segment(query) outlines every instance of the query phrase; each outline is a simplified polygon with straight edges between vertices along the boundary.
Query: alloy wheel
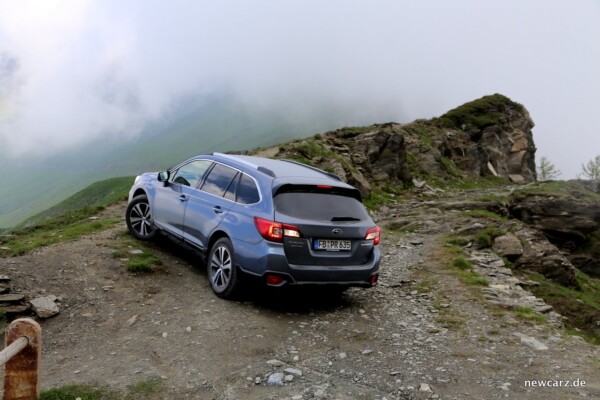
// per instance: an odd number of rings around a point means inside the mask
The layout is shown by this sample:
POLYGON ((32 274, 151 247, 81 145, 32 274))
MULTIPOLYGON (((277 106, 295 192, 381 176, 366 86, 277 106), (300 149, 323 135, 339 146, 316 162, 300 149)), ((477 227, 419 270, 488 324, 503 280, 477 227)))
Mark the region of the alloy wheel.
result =
POLYGON ((231 255, 226 246, 221 245, 216 248, 210 261, 211 264, 210 269, 210 279, 212 287, 217 292, 223 292, 227 287, 230 281, 232 273, 232 260, 231 255))
POLYGON ((129 218, 131 226, 134 231, 141 236, 145 237, 152 233, 154 229, 152 223, 150 208, 149 204, 144 202, 140 202, 131 208, 129 218))

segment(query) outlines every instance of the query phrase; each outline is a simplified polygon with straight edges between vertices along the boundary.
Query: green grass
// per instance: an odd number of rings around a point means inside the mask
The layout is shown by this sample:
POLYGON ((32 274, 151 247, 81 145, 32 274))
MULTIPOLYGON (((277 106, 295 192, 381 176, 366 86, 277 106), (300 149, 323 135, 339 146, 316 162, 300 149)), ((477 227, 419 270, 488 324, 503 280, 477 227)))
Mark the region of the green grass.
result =
POLYGON ((464 246, 468 245, 471 241, 467 238, 463 236, 453 235, 448 235, 445 240, 447 244, 457 246, 459 247, 459 255, 462 251, 462 249, 460 249, 460 246, 464 246))
POLYGON ((435 322, 439 324, 445 328, 454 330, 458 330, 464 326, 466 322, 466 318, 459 313, 456 309, 452 307, 444 308, 438 308, 439 313, 435 318, 435 322))
POLYGON ((107 229, 118 223, 121 220, 117 218, 102 218, 98 220, 90 220, 89 217, 94 215, 101 211, 103 207, 88 207, 83 209, 66 213, 58 217, 27 228, 20 229, 12 232, 11 236, 0 237, 0 246, 8 249, 0 250, 0 256, 15 256, 24 254, 37 248, 61 242, 75 240, 82 236, 107 229))
POLYGON ((9 248, 0 250, 0 256, 14 256, 24 254, 34 249, 56 243, 78 239, 82 236, 110 228, 121 220, 117 218, 102 218, 95 220, 90 219, 108 206, 126 198, 133 179, 129 177, 104 180, 93 184, 48 210, 28 220, 23 226, 12 231, 10 235, 0 236, 0 247, 9 248))
POLYGON ((141 254, 129 254, 127 259, 126 266, 128 271, 134 273, 144 273, 153 272, 156 266, 162 266, 163 264, 162 260, 153 254, 145 252, 141 254))
POLYGON ((491 211, 485 210, 468 210, 463 212, 465 215, 478 218, 482 218, 489 219, 499 222, 505 222, 509 219, 496 213, 491 211))
POLYGON ((509 107, 515 108, 522 112, 523 106, 500 94, 495 94, 482 97, 482 98, 469 102, 449 111, 434 121, 440 126, 458 129, 465 127, 465 130, 482 130, 488 126, 497 125, 502 127, 506 125, 503 115, 504 108, 509 107))
POLYGON ((533 308, 529 307, 522 306, 518 306, 513 309, 514 313, 515 311, 515 316, 519 319, 526 321, 531 322, 538 324, 542 324, 547 322, 547 318, 543 315, 536 312, 533 308))
POLYGON ((480 247, 483 248, 491 247, 493 239, 506 233, 504 230, 497 227, 486 227, 477 233, 474 238, 475 243, 480 247))
POLYGON ((590 277, 583 273, 579 272, 577 278, 580 288, 578 289, 571 289, 546 279, 542 276, 536 273, 528 273, 526 277, 541 284, 530 289, 536 296, 543 298, 545 302, 553 306, 558 313, 566 317, 565 325, 573 330, 578 329, 578 335, 583 337, 591 343, 600 344, 600 330, 596 324, 600 310, 600 279, 590 277))
POLYGON ((325 147, 322 145, 317 143, 315 140, 310 139, 303 142, 296 147, 296 150, 302 155, 310 159, 313 159, 325 155, 326 151, 325 147))
POLYGON ((472 265, 469 261, 464 258, 460 256, 457 256, 454 261, 452 265, 455 268, 462 271, 468 270, 472 270, 472 265))
POLYGON ((556 198, 567 200, 573 198, 580 200, 594 202, 600 201, 600 194, 586 188, 582 182, 576 181, 554 181, 548 182, 539 183, 535 186, 518 189, 513 194, 514 197, 518 198, 530 195, 550 195, 556 198))
POLYGON ((391 204, 396 200, 396 195, 387 191, 375 186, 372 190, 368 198, 363 199, 364 205, 370 210, 378 210, 382 206, 387 204, 391 204))
POLYGON ((340 137, 345 138, 351 138, 361 134, 369 132, 377 129, 377 127, 373 125, 369 126, 355 127, 345 127, 338 130, 334 132, 340 136, 340 137))
POLYGON ((482 195, 479 195, 473 198, 473 200, 478 201, 499 203, 504 205, 509 203, 509 199, 510 199, 509 195, 497 194, 486 194, 482 195))
POLYGON ((473 267, 471 263, 462 256, 459 255, 455 257, 453 262, 448 264, 449 267, 458 278, 465 284, 472 286, 489 286, 489 281, 473 271, 473 267))
POLYGON ((134 239, 126 229, 119 234, 119 240, 115 242, 115 246, 112 255, 113 258, 123 260, 128 271, 134 273, 146 273, 153 272, 157 269, 155 268, 163 265, 163 261, 155 254, 153 242, 141 242, 134 239), (136 249, 143 251, 141 254, 132 254, 131 251, 136 249))
POLYGON ((457 167, 453 160, 447 157, 442 157, 440 161, 446 172, 451 176, 455 177, 460 178, 463 176, 463 172, 457 167))
POLYGON ((47 221, 81 209, 88 209, 91 211, 90 216, 93 215, 94 211, 115 203, 121 200, 127 199, 128 193, 134 181, 134 177, 120 177, 103 180, 96 182, 49 209, 32 217, 23 223, 20 227, 29 227, 39 225, 47 221))
POLYGON ((79 398, 82 400, 139 400, 163 398, 163 395, 166 391, 166 386, 163 380, 157 377, 152 377, 136 383, 127 387, 126 391, 119 391, 111 389, 104 385, 73 384, 43 391, 40 395, 39 400, 75 400, 79 398))
POLYGON ((74 400, 78 398, 82 400, 114 400, 118 399, 115 393, 108 390, 88 385, 67 385, 60 388, 43 391, 40 395, 39 400, 74 400))
POLYGON ((126 400, 130 400, 145 399, 150 397, 155 394, 162 393, 167 389, 163 380, 157 377, 155 377, 135 383, 127 388, 128 392, 125 398, 126 400))

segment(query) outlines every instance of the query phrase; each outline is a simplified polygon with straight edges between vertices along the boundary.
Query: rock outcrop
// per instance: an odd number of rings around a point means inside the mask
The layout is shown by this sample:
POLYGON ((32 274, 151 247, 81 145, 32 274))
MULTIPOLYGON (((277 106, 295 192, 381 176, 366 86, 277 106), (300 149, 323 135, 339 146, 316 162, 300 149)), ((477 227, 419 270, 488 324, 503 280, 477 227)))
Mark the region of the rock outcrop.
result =
POLYGON ((419 169, 422 175, 433 169, 438 174, 457 177, 476 177, 495 176, 509 179, 517 183, 523 183, 535 180, 535 147, 531 130, 534 124, 527 111, 523 106, 499 94, 494 94, 465 104, 432 121, 418 121, 406 129, 413 137, 410 141, 413 147, 409 152, 415 156, 415 169, 419 169))
POLYGON ((359 189, 366 199, 375 188, 403 187, 412 186, 413 176, 423 180, 461 179, 494 176, 519 183, 529 182, 535 179, 535 150, 531 129, 534 125, 526 109, 502 95, 494 94, 466 104, 432 120, 418 120, 409 124, 389 123, 356 128, 345 128, 279 146, 273 153, 274 157, 292 159, 319 167, 336 174, 359 189))
POLYGON ((600 276, 600 196, 595 192, 590 190, 593 185, 585 181, 569 181, 560 186, 556 185, 553 191, 536 190, 515 192, 511 199, 510 214, 535 228, 541 230, 552 243, 559 247, 573 265, 584 272, 594 276, 600 276))

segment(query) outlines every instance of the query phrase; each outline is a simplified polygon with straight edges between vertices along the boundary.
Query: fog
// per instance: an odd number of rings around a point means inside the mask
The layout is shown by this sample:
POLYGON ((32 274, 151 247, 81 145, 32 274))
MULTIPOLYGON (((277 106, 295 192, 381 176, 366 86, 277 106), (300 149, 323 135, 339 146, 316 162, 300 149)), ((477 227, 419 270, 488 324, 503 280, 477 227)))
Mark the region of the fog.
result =
POLYGON ((562 178, 573 178, 582 164, 600 153, 600 134, 595 118, 600 107, 600 2, 596 1, 369 1, 137 1, 94 1, 72 0, 16 1, 0 0, 0 157, 19 158, 73 148, 102 137, 108 140, 135 138, 148 124, 166 117, 182 98, 194 98, 227 92, 246 107, 263 112, 271 109, 301 123, 329 107, 347 115, 347 123, 405 122, 439 115, 465 102, 491 93, 501 93, 526 106, 535 122, 534 135, 539 155, 546 155, 563 173, 562 178))

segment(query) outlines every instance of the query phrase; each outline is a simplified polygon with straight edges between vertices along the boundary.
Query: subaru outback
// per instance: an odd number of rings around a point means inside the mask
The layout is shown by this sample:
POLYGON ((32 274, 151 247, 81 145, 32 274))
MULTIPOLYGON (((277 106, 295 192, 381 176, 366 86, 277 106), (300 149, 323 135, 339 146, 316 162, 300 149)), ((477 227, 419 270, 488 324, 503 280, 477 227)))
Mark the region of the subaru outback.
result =
POLYGON ((373 222, 361 201, 360 192, 334 174, 290 160, 277 160, 251 156, 212 153, 191 158, 168 170, 157 173, 145 173, 137 177, 131 189, 126 214, 126 221, 130 233, 139 240, 150 240, 160 231, 197 250, 205 261, 209 283, 215 294, 223 298, 231 298, 239 290, 241 278, 247 275, 256 277, 268 286, 303 285, 327 285, 334 290, 342 290, 351 286, 371 287, 377 283, 380 258, 378 246, 380 239, 380 228, 373 222))

